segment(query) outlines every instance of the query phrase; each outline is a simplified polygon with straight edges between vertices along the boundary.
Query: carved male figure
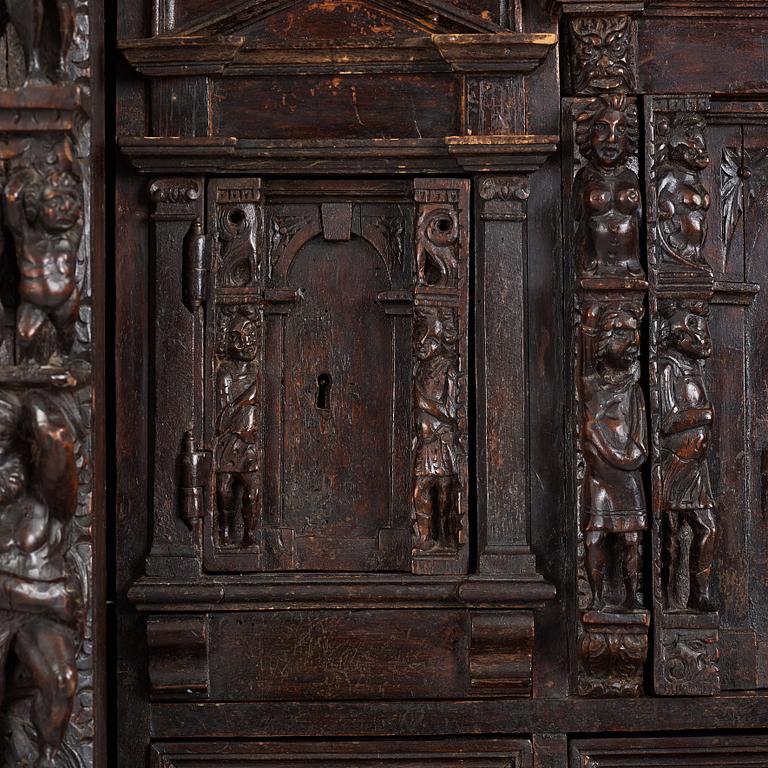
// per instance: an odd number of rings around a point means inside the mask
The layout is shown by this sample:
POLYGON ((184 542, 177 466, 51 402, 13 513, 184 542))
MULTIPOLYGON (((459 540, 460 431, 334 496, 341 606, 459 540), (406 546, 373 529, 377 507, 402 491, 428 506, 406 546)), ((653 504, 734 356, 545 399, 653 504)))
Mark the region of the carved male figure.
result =
POLYGON ((9 21, 17 31, 24 48, 28 74, 27 83, 50 83, 51 80, 43 62, 44 42, 47 33, 56 40, 45 40, 48 50, 55 50, 60 79, 66 79, 66 57, 71 44, 75 28, 75 0, 4 0, 2 23, 5 27, 9 21))
POLYGON ((250 364, 257 358, 259 333, 256 322, 247 314, 237 311, 223 329, 223 336, 219 344, 220 363, 216 376, 218 411, 216 422, 216 487, 221 540, 225 544, 230 543, 238 513, 242 516, 244 534, 240 543, 245 547, 255 544, 259 507, 259 488, 260 480, 258 447, 261 435, 261 426, 258 381, 250 364))
POLYGON ((19 275, 19 305, 17 311, 17 332, 22 356, 45 364, 53 352, 68 354, 73 346, 80 299, 76 276, 76 259, 83 228, 82 177, 70 143, 66 141, 52 146, 34 146, 27 155, 28 160, 11 171, 5 191, 5 219, 14 236, 19 275), (57 338, 52 350, 46 340, 48 321, 52 324, 57 338))
POLYGON ((668 571, 667 580, 667 599, 669 608, 684 609, 690 606, 699 610, 710 610, 710 584, 716 529, 714 511, 715 503, 711 488, 707 456, 714 413, 704 382, 704 362, 713 352, 707 321, 708 307, 705 301, 669 301, 663 307, 660 334, 661 470, 663 502, 665 512, 668 571))
POLYGON ((457 497, 459 488, 458 469, 459 442, 457 417, 459 372, 458 367, 458 334, 453 310, 428 309, 417 313, 415 320, 415 365, 414 388, 416 431, 413 498, 415 517, 415 550, 428 551, 436 548, 456 550, 458 544, 458 520, 457 497))
POLYGON ((609 540, 618 549, 624 581, 624 608, 638 609, 639 551, 642 532, 647 526, 646 504, 640 468, 648 456, 646 413, 639 377, 640 322, 643 314, 640 304, 626 308, 608 308, 593 314, 590 319, 597 320, 594 370, 583 379, 583 408, 582 447, 586 464, 584 483, 586 566, 592 592, 592 608, 598 610, 604 607, 604 584, 607 566, 609 540))
POLYGON ((574 183, 574 218, 578 225, 576 236, 577 262, 580 273, 587 275, 644 277, 640 259, 641 196, 638 176, 627 165, 627 161, 637 148, 639 134, 636 108, 622 96, 596 98, 577 118, 576 137, 580 152, 588 162, 577 174, 574 183))
POLYGON ((634 59, 632 19, 625 15, 610 15, 605 17, 593 16, 583 16, 574 18, 572 22, 572 70, 574 74, 574 89, 577 94, 591 94, 607 92, 626 92, 635 90, 634 59))
POLYGON ((706 217, 711 201, 710 196, 700 181, 700 174, 709 164, 710 160, 705 137, 706 124, 699 114, 683 112, 675 115, 671 124, 664 123, 659 127, 662 134, 666 133, 666 159, 661 163, 658 173, 658 210, 660 242, 666 258, 680 265, 697 268, 708 268, 701 251, 706 235, 706 217))
POLYGON ((455 286, 458 279, 458 250, 459 226, 457 213, 455 208, 436 207, 425 207, 420 216, 417 225, 418 230, 416 259, 419 285, 455 286), (429 274, 430 268, 435 273, 434 279, 429 274))
POLYGON ((76 511, 78 483, 74 434, 64 415, 45 397, 33 392, 22 401, 10 394, 0 394, 0 693, 6 688, 4 670, 11 647, 20 662, 29 670, 36 689, 30 717, 36 729, 39 747, 38 768, 52 768, 68 725, 77 688, 76 654, 78 643, 78 628, 82 619, 82 595, 74 577, 69 571, 65 557, 66 527, 76 511))

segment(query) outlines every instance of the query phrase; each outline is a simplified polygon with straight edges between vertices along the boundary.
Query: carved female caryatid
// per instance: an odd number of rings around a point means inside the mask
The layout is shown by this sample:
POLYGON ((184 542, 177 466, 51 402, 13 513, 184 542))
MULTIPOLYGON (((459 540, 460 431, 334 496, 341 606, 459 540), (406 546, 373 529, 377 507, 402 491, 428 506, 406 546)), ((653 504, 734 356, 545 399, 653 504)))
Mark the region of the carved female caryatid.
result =
POLYGON ((414 550, 429 551, 437 548, 456 551, 458 544, 458 495, 459 487, 458 456, 460 449, 457 417, 459 372, 458 365, 458 333, 453 309, 431 309, 418 312, 415 319, 415 364, 414 387, 416 434, 413 499, 415 518, 415 533, 414 550))
POLYGON ((667 562, 667 602, 670 609, 684 609, 690 606, 702 611, 710 610, 710 584, 716 528, 714 513, 715 501, 712 493, 707 458, 714 413, 704 382, 704 362, 713 352, 707 321, 708 307, 705 301, 670 301, 663 304, 660 334, 661 470, 663 505, 665 511, 667 562))
POLYGON ((19 303, 16 321, 18 337, 22 358, 46 363, 53 354, 65 355, 71 351, 75 337, 75 324, 78 316, 80 297, 76 276, 76 260, 83 229, 83 205, 82 176, 70 142, 63 141, 51 146, 37 146, 24 156, 26 160, 11 171, 5 191, 5 220, 14 235, 19 276, 19 303), (56 337, 47 330, 50 322, 56 337))
POLYGON ((639 137, 636 107, 628 102, 624 96, 608 96, 594 99, 577 118, 576 139, 580 151, 587 163, 576 175, 573 189, 574 218, 577 223, 576 240, 576 261, 580 275, 598 276, 643 277, 644 273, 640 261, 641 194, 637 175, 626 163, 636 151, 639 137))
POLYGON ((222 544, 230 544, 238 514, 242 517, 243 526, 242 547, 254 545, 259 512, 259 489, 260 485, 259 450, 261 430, 259 383, 251 364, 259 353, 259 332, 256 315, 237 309, 224 323, 221 329, 218 350, 220 361, 216 375, 217 404, 215 461, 217 502, 220 533, 222 544))
POLYGON ((37 768, 53 768, 70 718, 77 687, 78 674, 75 662, 82 615, 82 593, 66 561, 66 528, 77 508, 78 477, 73 430, 63 413, 44 396, 33 392, 21 399, 6 393, 0 394, 0 692, 4 691, 4 672, 9 651, 13 648, 16 657, 30 672, 35 688, 31 718, 37 732, 38 748, 37 768))
POLYGON ((598 610, 605 606, 603 590, 608 559, 608 538, 612 538, 618 546, 625 590, 624 606, 629 609, 638 609, 639 553, 641 533, 647 526, 646 504, 640 468, 648 456, 646 413, 642 390, 639 383, 640 369, 638 360, 642 306, 638 304, 625 308, 608 307, 590 314, 589 320, 596 323, 596 346, 593 369, 582 379, 583 413, 581 444, 586 466, 583 489, 586 518, 584 526, 587 571, 592 593, 592 608, 598 610))
POLYGON ((670 124, 667 118, 657 128, 665 139, 662 149, 658 172, 658 231, 665 261, 670 261, 681 267, 709 270, 702 254, 702 246, 706 237, 706 220, 711 198, 701 182, 700 173, 709 166, 710 159, 705 139, 706 124, 703 118, 696 113, 682 112, 675 115, 670 124))

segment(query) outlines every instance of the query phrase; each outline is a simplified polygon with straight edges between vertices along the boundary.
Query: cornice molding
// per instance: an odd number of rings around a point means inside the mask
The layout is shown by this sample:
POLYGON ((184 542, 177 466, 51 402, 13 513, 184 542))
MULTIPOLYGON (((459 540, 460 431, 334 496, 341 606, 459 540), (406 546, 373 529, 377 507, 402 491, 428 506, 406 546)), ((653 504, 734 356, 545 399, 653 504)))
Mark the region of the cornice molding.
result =
POLYGON ((529 34, 514 32, 435 35, 375 43, 319 40, 300 45, 265 45, 246 41, 243 37, 201 37, 167 36, 123 41, 119 45, 130 64, 139 72, 150 77, 197 75, 346 74, 375 72, 451 71, 462 73, 524 74, 534 71, 557 44, 557 35, 543 33, 529 34))
POLYGON ((641 14, 647 5, 647 0, 544 0, 545 6, 551 13, 557 13, 565 15, 600 15, 623 14, 641 14))

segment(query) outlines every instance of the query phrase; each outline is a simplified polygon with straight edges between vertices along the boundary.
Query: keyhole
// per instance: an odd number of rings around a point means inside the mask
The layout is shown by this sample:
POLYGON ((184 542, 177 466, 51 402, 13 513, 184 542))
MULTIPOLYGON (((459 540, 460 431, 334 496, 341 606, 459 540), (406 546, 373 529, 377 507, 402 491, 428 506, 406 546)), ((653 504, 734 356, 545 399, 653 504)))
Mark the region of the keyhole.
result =
POLYGON ((317 383, 317 399, 316 404, 319 409, 330 409, 330 390, 332 383, 331 376, 327 373, 323 373, 318 376, 317 383))

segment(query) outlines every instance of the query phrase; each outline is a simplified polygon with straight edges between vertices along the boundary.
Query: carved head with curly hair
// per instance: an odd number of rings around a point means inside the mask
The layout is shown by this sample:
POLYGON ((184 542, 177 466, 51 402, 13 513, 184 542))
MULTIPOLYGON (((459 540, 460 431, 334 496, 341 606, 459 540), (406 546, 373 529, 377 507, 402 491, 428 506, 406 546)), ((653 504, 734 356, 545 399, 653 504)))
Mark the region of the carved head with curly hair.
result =
POLYGON ((600 96, 592 100, 576 120, 576 142, 581 153, 589 162, 607 171, 622 167, 630 156, 637 151, 639 139, 638 119, 636 106, 628 101, 625 95, 600 96))

